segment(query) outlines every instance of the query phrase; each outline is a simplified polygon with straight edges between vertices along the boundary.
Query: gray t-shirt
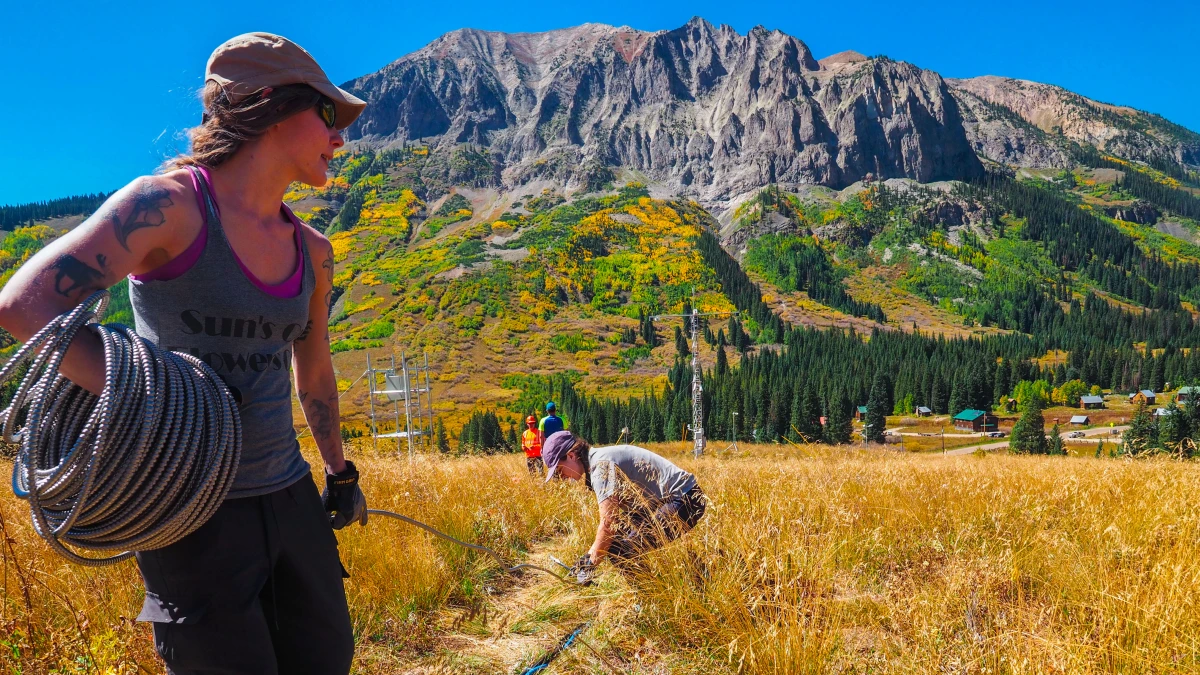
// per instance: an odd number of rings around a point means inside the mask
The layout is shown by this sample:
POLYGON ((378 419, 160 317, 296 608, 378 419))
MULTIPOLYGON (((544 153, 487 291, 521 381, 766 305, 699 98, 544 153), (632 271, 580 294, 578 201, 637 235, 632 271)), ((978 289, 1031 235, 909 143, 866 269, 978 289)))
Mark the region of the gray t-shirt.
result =
POLYGON ((688 492, 696 485, 695 477, 666 459, 643 448, 631 445, 615 445, 590 449, 589 453, 590 481, 597 498, 601 502, 628 487, 635 486, 641 494, 639 498, 646 500, 651 507, 688 492))

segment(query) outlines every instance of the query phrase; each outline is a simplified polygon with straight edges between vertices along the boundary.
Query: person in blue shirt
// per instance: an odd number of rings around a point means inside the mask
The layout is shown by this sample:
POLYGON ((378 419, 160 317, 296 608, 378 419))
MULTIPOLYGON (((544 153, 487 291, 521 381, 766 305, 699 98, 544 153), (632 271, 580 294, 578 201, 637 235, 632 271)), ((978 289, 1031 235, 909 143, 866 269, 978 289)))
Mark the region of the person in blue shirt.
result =
POLYGON ((540 421, 538 427, 542 434, 542 443, 554 434, 563 431, 565 427, 563 420, 556 414, 556 407, 555 403, 551 401, 546 404, 546 415, 540 421))

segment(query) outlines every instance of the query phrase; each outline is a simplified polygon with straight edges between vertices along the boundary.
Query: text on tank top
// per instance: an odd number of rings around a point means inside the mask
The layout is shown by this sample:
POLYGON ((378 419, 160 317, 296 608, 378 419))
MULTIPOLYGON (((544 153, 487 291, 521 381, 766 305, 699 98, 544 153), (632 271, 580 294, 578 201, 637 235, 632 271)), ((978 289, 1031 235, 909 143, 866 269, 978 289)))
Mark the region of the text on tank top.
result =
MULTIPOLYGON (((300 453, 292 419, 291 361, 294 341, 303 334, 309 318, 308 305, 316 284, 305 240, 299 236, 299 292, 285 298, 277 294, 279 285, 267 288, 251 276, 226 239, 214 198, 207 181, 191 168, 202 198, 206 240, 196 261, 176 276, 165 280, 146 280, 146 275, 130 278, 130 296, 136 332, 164 349, 189 353, 206 362, 225 382, 237 398, 242 421, 243 445, 241 460, 229 498, 256 496, 285 488, 309 473, 309 466, 300 453)), ((298 227, 291 212, 284 207, 280 211, 298 227)))

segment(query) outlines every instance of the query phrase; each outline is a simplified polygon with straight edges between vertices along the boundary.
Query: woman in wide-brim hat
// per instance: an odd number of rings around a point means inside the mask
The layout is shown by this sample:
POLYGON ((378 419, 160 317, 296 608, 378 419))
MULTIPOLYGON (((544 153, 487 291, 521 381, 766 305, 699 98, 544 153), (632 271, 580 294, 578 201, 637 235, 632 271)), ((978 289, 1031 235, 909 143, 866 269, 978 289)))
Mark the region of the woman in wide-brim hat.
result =
MULTIPOLYGON (((330 160, 343 142, 340 132, 356 118, 366 104, 332 84, 308 52, 278 35, 253 33, 233 38, 216 49, 206 66, 202 124, 191 131, 191 152, 168 163, 161 174, 138 178, 116 193, 90 218, 31 258, 0 292, 0 324, 22 341, 93 292, 128 276, 136 332, 165 349, 188 352, 205 361, 226 383, 239 404, 243 431, 242 457, 228 498, 212 519, 177 544, 136 555, 147 590, 139 620, 153 622, 155 644, 170 673, 347 673, 353 656, 353 641, 334 529, 367 519, 356 468, 343 458, 336 384, 327 337, 334 263, 331 245, 320 233, 300 222, 281 200, 292 182, 323 186, 330 160), (324 463, 326 494, 319 495, 292 426, 291 378, 324 463)), ((74 340, 60 372, 95 394, 104 388, 104 350, 96 334, 82 330, 74 340)))

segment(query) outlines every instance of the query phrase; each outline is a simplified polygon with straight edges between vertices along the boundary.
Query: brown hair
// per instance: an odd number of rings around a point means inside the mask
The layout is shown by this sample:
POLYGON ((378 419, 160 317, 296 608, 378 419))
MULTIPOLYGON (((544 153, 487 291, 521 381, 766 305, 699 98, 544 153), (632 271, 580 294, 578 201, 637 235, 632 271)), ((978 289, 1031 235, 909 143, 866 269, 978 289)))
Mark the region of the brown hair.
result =
POLYGON ((589 456, 591 445, 581 437, 577 436, 575 442, 567 452, 574 451, 582 463, 586 472, 590 470, 589 456))
POLYGON ((236 103, 232 103, 224 89, 216 82, 209 80, 202 93, 204 112, 201 125, 188 130, 191 147, 190 153, 177 156, 165 163, 164 170, 170 170, 195 165, 213 168, 227 161, 247 142, 260 136, 273 125, 315 106, 323 96, 307 84, 288 85, 264 89, 248 96, 236 103))

